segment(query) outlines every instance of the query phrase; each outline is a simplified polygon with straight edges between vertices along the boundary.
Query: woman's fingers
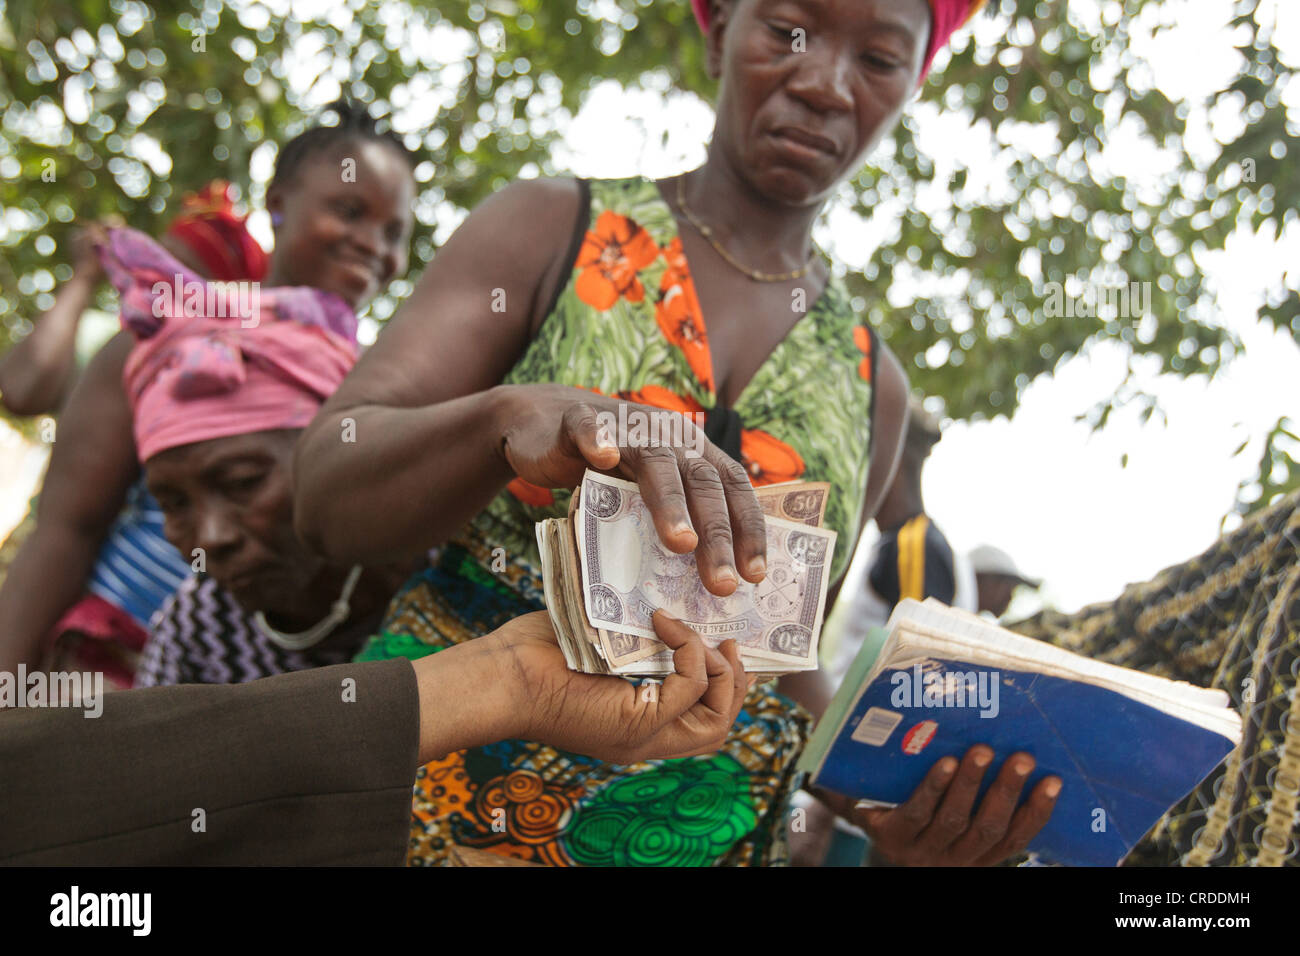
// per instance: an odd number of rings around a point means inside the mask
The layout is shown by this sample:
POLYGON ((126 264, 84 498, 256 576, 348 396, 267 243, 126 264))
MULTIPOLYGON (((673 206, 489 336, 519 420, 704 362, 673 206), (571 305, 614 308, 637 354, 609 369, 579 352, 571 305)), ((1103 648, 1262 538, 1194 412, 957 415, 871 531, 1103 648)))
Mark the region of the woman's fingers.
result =
POLYGON ((601 424, 594 408, 586 403, 574 403, 564 411, 562 423, 562 433, 580 457, 597 470, 608 471, 617 467, 621 457, 615 436, 609 433, 609 429, 601 424))
POLYGON ((984 775, 994 757, 992 749, 984 745, 975 745, 966 752, 929 824, 921 834, 918 842, 923 853, 931 854, 943 853, 957 841, 968 829, 975 800, 984 775))
POLYGON ((733 697, 727 723, 728 729, 734 724, 744 704, 750 685, 750 681, 741 661, 739 648, 734 640, 727 640, 720 645, 718 649, 725 658, 731 670, 733 678, 733 697))
POLYGON ((672 551, 683 554, 694 549, 701 579, 707 590, 722 597, 734 593, 742 577, 752 581, 761 580, 765 572, 766 529, 760 507, 742 468, 714 447, 711 457, 691 457, 666 446, 624 450, 624 463, 641 492, 661 540, 672 551), (724 462, 720 471, 714 457, 724 462), (738 544, 734 535, 740 534, 743 540, 738 544))
POLYGON ((966 830, 952 847, 953 853, 964 862, 974 861, 1000 843, 1006 835, 1026 780, 1037 764, 1028 753, 1016 753, 1005 760, 966 830))
POLYGON ((980 865, 991 865, 1024 852, 1029 843, 1047 823, 1053 811, 1062 786, 1061 778, 1054 776, 1047 776, 1037 784, 1024 804, 1016 810, 1006 834, 996 845, 976 862, 980 865))
POLYGON ((686 553, 695 549, 701 541, 691 521, 686 493, 676 452, 666 445, 646 448, 629 449, 624 456, 624 463, 629 468, 655 524, 656 530, 663 544, 676 553, 686 553))
POLYGON ((936 762, 906 801, 896 808, 854 807, 852 820, 867 831, 879 852, 892 861, 901 864, 912 862, 917 857, 916 846, 917 837, 929 824, 958 766, 958 761, 949 755, 936 762))
POLYGON ((666 678, 661 689, 659 721, 667 738, 661 742, 677 757, 715 751, 723 742, 743 703, 746 681, 733 640, 720 649, 709 649, 690 627, 660 610, 653 618, 656 632, 674 651, 675 672, 666 678))
POLYGON ((688 458, 682 462, 683 483, 690 515, 699 540, 696 550, 696 565, 702 581, 708 590, 721 596, 733 594, 740 582, 735 566, 732 533, 732 523, 722 482, 717 470, 710 462, 702 458, 688 458))
MULTIPOLYGON (((688 448, 663 445, 622 447, 622 436, 610 434, 591 402, 568 402, 563 412, 558 445, 550 454, 536 453, 551 462, 537 461, 552 487, 561 487, 572 465, 584 463, 600 471, 618 471, 637 483, 663 545, 679 555, 695 550, 701 580, 709 591, 722 597, 734 593, 742 579, 757 583, 766 574, 766 526, 755 492, 743 467, 701 436, 703 455, 688 452, 688 448)), ((518 474, 523 463, 511 460, 518 474)))
MULTIPOLYGON (((705 646, 705 666, 709 687, 696 706, 707 712, 711 720, 724 728, 729 727, 734 720, 733 710, 737 702, 737 675, 743 676, 743 669, 733 655, 729 658, 719 649, 705 646)), ((743 705, 743 690, 740 696, 743 705)), ((734 640, 727 642, 734 645, 734 640)))
POLYGON ((743 466, 714 447, 712 459, 718 472, 725 496, 725 506, 729 514, 731 535, 735 565, 742 577, 753 583, 762 580, 766 573, 766 522, 753 487, 743 466))
POLYGON ((855 818, 871 835, 881 852, 894 862, 917 865, 991 865, 1021 853, 1051 816, 1062 783, 1056 776, 1039 782, 1024 805, 1016 809, 1024 783, 1036 765, 1031 754, 1017 753, 1006 759, 973 818, 970 811, 982 778, 994 755, 990 747, 977 745, 969 749, 959 764, 951 755, 936 763, 906 803, 893 810, 869 809, 855 812, 855 818))
POLYGON ((698 702, 704 703, 711 708, 718 702, 719 683, 723 681, 721 691, 725 696, 722 705, 724 709, 730 706, 731 674, 721 675, 715 661, 711 669, 706 647, 696 632, 684 623, 662 610, 657 610, 652 617, 652 623, 657 635, 673 652, 674 672, 666 676, 659 694, 661 725, 675 720, 698 702))

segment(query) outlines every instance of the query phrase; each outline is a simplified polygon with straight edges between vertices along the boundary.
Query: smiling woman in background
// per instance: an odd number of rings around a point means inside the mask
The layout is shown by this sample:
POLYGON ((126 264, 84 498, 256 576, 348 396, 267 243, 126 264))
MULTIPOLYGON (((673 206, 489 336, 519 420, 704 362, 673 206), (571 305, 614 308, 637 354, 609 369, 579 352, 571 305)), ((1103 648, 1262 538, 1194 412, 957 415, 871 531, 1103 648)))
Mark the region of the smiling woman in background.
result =
POLYGON ((254 315, 188 315, 169 294, 170 276, 182 274, 187 284, 200 281, 147 237, 123 229, 112 232, 103 252, 106 267, 122 299, 122 326, 138 340, 125 362, 124 385, 139 457, 149 490, 162 509, 166 537, 184 555, 203 555, 204 573, 187 579, 154 619, 135 684, 230 683, 349 660, 378 623, 381 610, 409 568, 332 565, 309 552, 294 535, 290 467, 297 436, 354 364, 358 353, 356 312, 405 267, 414 193, 413 158, 397 138, 378 132, 364 111, 348 111, 339 126, 316 128, 285 146, 267 194, 278 236, 266 286, 260 290, 254 315), (353 176, 341 176, 342 162, 351 161, 353 176))
MULTIPOLYGON (((832 575, 840 577, 863 523, 873 515, 896 463, 908 391, 901 367, 860 316, 810 237, 823 205, 892 129, 939 49, 983 2, 970 0, 715 0, 695 6, 707 34, 709 71, 720 80, 716 123, 705 166, 669 180, 521 180, 475 209, 427 269, 412 296, 299 442, 295 472, 297 520, 305 539, 337 561, 392 559, 452 539, 435 564, 409 580, 366 657, 419 656, 470 640, 542 602, 533 522, 564 513, 568 493, 589 465, 638 482, 666 546, 679 553, 694 550, 704 585, 721 596, 766 574, 763 522, 751 485, 801 478, 832 483, 825 523, 840 534, 832 575), (617 410, 620 400, 705 415, 708 442, 700 458, 669 447, 643 448, 597 430, 596 412, 617 410), (345 418, 356 424, 357 444, 337 440, 345 418)), ((753 691, 721 752, 695 761, 611 766, 522 740, 456 753, 423 768, 416 789, 411 861, 441 863, 456 843, 551 864, 769 864, 785 859, 785 813, 810 715, 788 698, 764 686, 753 691)), ((915 861, 974 861, 1002 855, 1026 842, 1051 812, 1051 777, 1012 815, 1031 758, 1009 759, 976 827, 944 828, 968 817, 987 762, 980 752, 956 766, 940 765, 907 815, 928 819, 950 782, 941 817, 914 854, 915 833, 885 842, 915 861)), ((806 678, 780 687, 818 709, 827 691, 806 678)))
MULTIPOLYGON (((210 196, 197 225, 190 216, 177 236, 192 255, 174 259, 175 242, 156 243, 141 234, 101 245, 126 310, 137 316, 130 328, 142 338, 186 344, 160 352, 159 362, 199 361, 204 336, 234 345, 225 352, 237 356, 240 336, 257 339, 258 328, 244 329, 241 316, 211 317, 219 328, 202 326, 181 307, 192 287, 206 288, 205 278, 258 280, 267 321, 325 315, 334 332, 347 338, 355 359, 355 313, 406 267, 414 185, 411 155, 398 137, 381 131, 363 107, 336 103, 337 124, 313 127, 283 145, 266 196, 276 241, 268 262, 229 207, 225 193, 210 196), (162 332, 150 326, 157 316, 166 316, 162 332), (287 296, 282 287, 303 287, 287 296), (189 264, 197 253, 202 269, 189 264), (355 165, 343 176, 344 160, 355 165)), ((41 499, 37 527, 18 554, 0 592, 0 671, 39 664, 54 624, 82 593, 105 534, 114 529, 90 580, 95 595, 75 606, 56 630, 72 628, 99 639, 85 644, 139 651, 151 616, 180 585, 179 602, 206 601, 213 577, 189 580, 195 547, 204 547, 208 572, 236 575, 279 554, 302 569, 318 563, 283 538, 260 546, 256 536, 231 537, 231 522, 212 540, 212 527, 166 536, 183 547, 180 555, 163 538, 165 514, 144 490, 132 430, 132 409, 122 381, 136 337, 125 328, 92 360, 63 413, 41 499), (129 506, 113 526, 125 498, 129 506)), ((252 421, 292 421, 304 426, 323 398, 296 391, 267 392, 256 392, 262 407, 233 409, 217 426, 227 434, 250 431, 252 421), (291 405, 281 410, 270 404, 282 399, 291 405)), ((155 646, 147 683, 205 679, 244 680, 283 669, 285 661, 264 656, 200 668, 171 665, 161 672, 155 646)), ((236 361, 191 394, 190 399, 258 377, 259 366, 236 361)), ((151 425, 176 431, 213 424, 196 422, 190 401, 176 398, 172 418, 151 425)), ((118 685, 130 686, 136 663, 126 656, 110 676, 118 685)), ((207 348, 207 367, 222 369, 220 348, 207 348)), ((220 642, 201 645, 206 656, 216 656, 220 642)), ((186 629, 192 652, 199 648, 197 632, 186 629)), ((224 633, 234 641, 243 631, 223 624, 224 633)), ((141 390, 145 383, 137 369, 132 383, 141 390)), ((291 508, 281 506, 284 524, 291 522, 291 508)), ((340 595, 342 579, 324 604, 340 595)), ((279 458, 287 469, 289 444, 279 458)))

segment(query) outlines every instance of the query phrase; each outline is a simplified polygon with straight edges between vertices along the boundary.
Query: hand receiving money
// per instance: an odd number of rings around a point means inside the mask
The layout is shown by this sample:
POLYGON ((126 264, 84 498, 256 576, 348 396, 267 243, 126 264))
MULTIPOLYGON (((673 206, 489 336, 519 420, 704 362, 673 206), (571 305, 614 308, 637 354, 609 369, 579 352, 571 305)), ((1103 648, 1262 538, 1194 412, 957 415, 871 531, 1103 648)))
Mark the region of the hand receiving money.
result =
POLYGON ((792 483, 759 488, 756 495, 766 518, 767 576, 756 584, 744 582, 730 595, 720 597, 703 587, 693 554, 677 554, 663 545, 637 485, 588 470, 572 501, 569 518, 544 521, 537 525, 547 603, 569 666, 577 671, 653 677, 672 672, 671 654, 656 637, 651 618, 655 610, 664 609, 696 630, 710 647, 734 638, 747 671, 767 676, 815 669, 835 534, 820 527, 830 486, 817 483, 792 483))

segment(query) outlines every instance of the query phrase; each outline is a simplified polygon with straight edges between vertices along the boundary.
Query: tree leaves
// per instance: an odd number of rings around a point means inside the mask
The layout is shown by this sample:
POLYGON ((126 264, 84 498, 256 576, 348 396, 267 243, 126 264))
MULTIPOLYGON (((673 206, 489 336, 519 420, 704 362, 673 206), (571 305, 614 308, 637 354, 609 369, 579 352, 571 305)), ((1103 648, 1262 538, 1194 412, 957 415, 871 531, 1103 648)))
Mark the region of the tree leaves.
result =
MULTIPOLYGON (((1300 490, 1300 466, 1297 462, 1297 454, 1300 450, 1300 424, 1287 417, 1282 417, 1266 437, 1255 475, 1240 482, 1233 508, 1234 514, 1245 515, 1273 504, 1289 493, 1300 490)), ((1250 442, 1244 442, 1234 454, 1240 456, 1250 442)))
MULTIPOLYGON (((1232 35, 1242 58, 1239 74, 1215 99, 1241 112, 1245 130, 1210 159, 1192 157, 1186 146, 1192 104, 1170 102, 1130 48, 1130 25, 1161 0, 1126 0, 1120 21, 1083 24, 1065 0, 1000 0, 927 85, 920 102, 852 184, 853 210, 863 217, 896 216, 893 232, 866 270, 846 277, 852 292, 924 393, 941 397, 954 418, 1009 415, 1030 383, 1097 342, 1117 341, 1170 375, 1213 375, 1241 346, 1224 326, 1196 263, 1242 223, 1278 232, 1300 214, 1300 144, 1280 92, 1291 79, 1252 0, 1237 2, 1232 35), (966 157, 942 172, 920 146, 919 116, 959 117, 986 136, 992 153, 966 157), (1048 316, 1045 305, 1055 288, 1076 296, 1134 282, 1149 290, 1149 315, 1048 316), (1139 182, 1107 167, 1106 148, 1129 125, 1173 157, 1171 170, 1139 182), (988 161, 995 163, 997 188, 982 188, 988 161)), ((550 148, 595 82, 611 78, 629 88, 654 80, 709 96, 702 41, 686 2, 507 0, 345 1, 298 22, 256 2, 52 0, 43 4, 8 4, 0 14, 0 249, 0 348, 25 331, 69 273, 65 260, 74 223, 116 213, 138 228, 158 233, 183 193, 219 176, 234 181, 256 204, 264 184, 249 173, 253 153, 298 132, 309 118, 300 97, 323 103, 339 90, 370 103, 423 151, 412 269, 434 254, 438 222, 447 222, 516 176, 553 173, 550 148)), ((1300 300, 1295 286, 1270 289, 1260 319, 1300 337, 1300 300)), ((386 317, 395 303, 380 301, 372 314, 386 317)))

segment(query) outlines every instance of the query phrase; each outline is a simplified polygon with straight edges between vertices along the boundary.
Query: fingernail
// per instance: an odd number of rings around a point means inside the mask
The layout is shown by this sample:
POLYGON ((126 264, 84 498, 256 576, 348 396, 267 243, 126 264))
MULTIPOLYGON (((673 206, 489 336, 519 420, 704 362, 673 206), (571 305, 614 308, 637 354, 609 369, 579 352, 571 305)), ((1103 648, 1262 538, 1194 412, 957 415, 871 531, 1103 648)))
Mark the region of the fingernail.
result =
POLYGON ((1055 798, 1059 793, 1061 789, 1061 781, 1054 779, 1047 782, 1044 786, 1044 792, 1048 798, 1055 798))
POLYGON ((939 764, 939 770, 940 774, 945 776, 950 775, 955 771, 958 765, 956 760, 951 757, 944 757, 939 764))
POLYGON ((1033 762, 1023 758, 1016 761, 1013 769, 1016 774, 1022 777, 1027 775, 1033 769, 1033 762))
POLYGON ((982 750, 975 753, 972 760, 977 767, 983 768, 988 766, 992 759, 992 755, 987 751, 982 750))
POLYGON ((738 584, 738 580, 734 571, 730 566, 720 566, 715 569, 715 577, 720 585, 729 581, 734 584, 738 584))
POLYGON ((662 607, 653 612, 661 615, 668 620, 676 621, 678 618, 670 612, 662 607))
POLYGON ((750 559, 748 563, 748 569, 751 576, 765 575, 767 567, 765 557, 756 557, 750 559))

